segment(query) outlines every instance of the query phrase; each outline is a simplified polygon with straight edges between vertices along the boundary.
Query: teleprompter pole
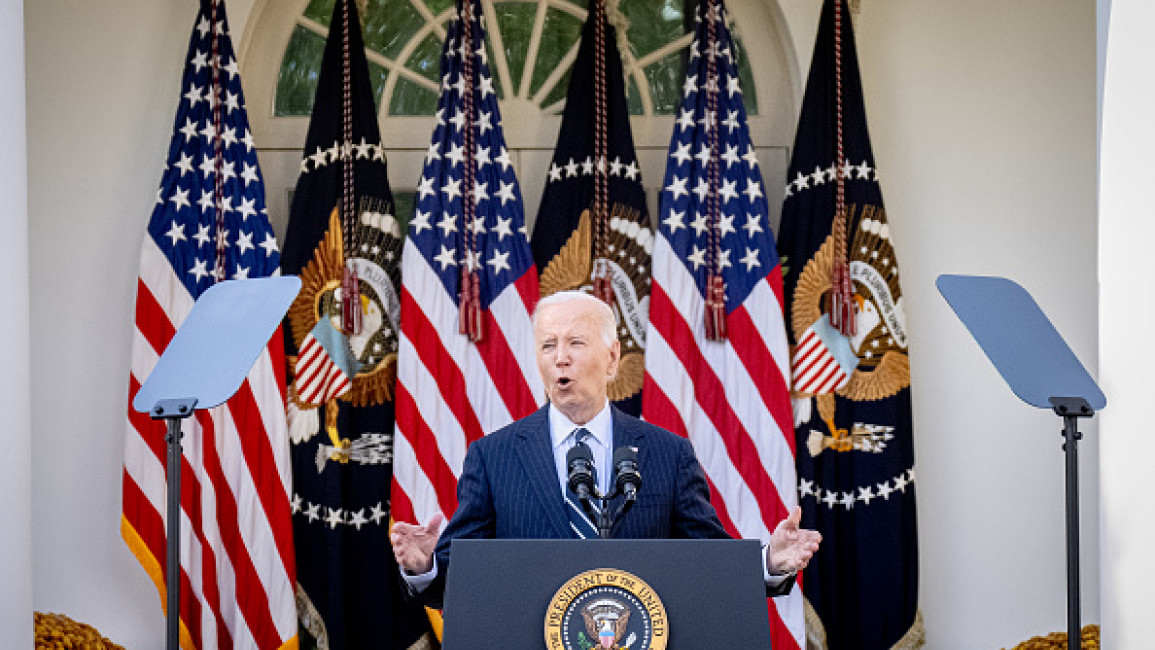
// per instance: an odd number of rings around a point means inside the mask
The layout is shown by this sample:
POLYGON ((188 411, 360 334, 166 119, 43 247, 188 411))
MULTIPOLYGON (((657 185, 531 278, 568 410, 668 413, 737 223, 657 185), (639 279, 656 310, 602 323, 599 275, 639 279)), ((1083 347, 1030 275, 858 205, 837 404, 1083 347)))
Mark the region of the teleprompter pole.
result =
POLYGON ((1063 430, 1066 471, 1066 525, 1067 547, 1067 592, 1068 650, 1081 650, 1081 627, 1079 541, 1078 465, 1077 445, 1082 436, 1078 429, 1077 418, 1082 417, 1091 417, 1095 412, 1084 398, 1050 397, 1054 412, 1063 418, 1064 422, 1063 430))
POLYGON ((193 414, 197 400, 193 398, 159 400, 150 413, 152 419, 165 419, 167 429, 166 438, 167 447, 166 480, 166 581, 166 650, 179 650, 180 596, 180 489, 182 462, 181 421, 193 414))

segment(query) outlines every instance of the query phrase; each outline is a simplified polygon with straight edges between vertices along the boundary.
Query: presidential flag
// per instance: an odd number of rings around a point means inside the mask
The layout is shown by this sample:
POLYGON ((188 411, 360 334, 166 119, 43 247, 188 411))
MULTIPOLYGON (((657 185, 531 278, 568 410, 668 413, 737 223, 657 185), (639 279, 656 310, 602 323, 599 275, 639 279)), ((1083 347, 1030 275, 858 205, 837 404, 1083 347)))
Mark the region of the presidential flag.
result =
MULTIPOLYGON (((778 523, 797 505, 789 381, 789 356, 783 320, 782 281, 761 173, 748 128, 733 45, 722 0, 704 0, 698 7, 681 107, 675 124, 661 197, 647 344, 643 418, 690 439, 709 479, 712 501, 725 528, 732 536, 767 541, 778 523)), ((770 600, 768 606, 774 648, 804 648, 803 605, 799 587, 788 595, 770 600)))
POLYGON ((617 32, 607 19, 606 0, 592 0, 572 71, 562 123, 532 238, 533 255, 540 273, 542 297, 564 290, 583 289, 608 302, 616 313, 621 351, 620 370, 609 386, 609 397, 620 409, 635 416, 640 413, 653 237, 630 126, 617 32))
POLYGON ((459 2, 456 18, 449 24, 441 60, 442 88, 431 145, 426 156, 403 258, 402 325, 399 355, 395 457, 394 518, 399 521, 426 523, 437 512, 449 518, 456 509, 456 486, 468 445, 482 436, 535 411, 544 401, 544 392, 536 365, 530 316, 538 298, 538 279, 527 239, 520 191, 505 143, 498 106, 486 60, 480 1, 459 2))
POLYGON ((304 644, 331 649, 428 647, 431 638, 424 610, 404 597, 388 537, 393 459, 393 407, 400 314, 400 277, 401 227, 395 216, 355 1, 341 0, 335 3, 297 186, 294 193, 281 269, 301 277, 303 289, 289 311, 286 345, 291 369, 289 414, 294 480, 293 510, 298 572, 298 606, 304 644))
MULTIPOLYGON (((166 423, 134 411, 130 404, 200 294, 219 281, 276 275, 279 251, 265 211, 264 188, 244 106, 244 99, 223 2, 203 1, 190 40, 173 134, 156 202, 143 241, 137 291, 123 485, 122 536, 157 587, 164 605, 166 586, 166 423)), ((296 647, 297 626, 293 592, 295 576, 290 509, 289 445, 285 418, 283 349, 279 330, 255 363, 236 395, 223 405, 198 412, 183 423, 180 565, 180 644, 185 649, 296 647)))
POLYGON ((791 346, 800 495, 804 510, 803 525, 823 533, 822 545, 806 572, 809 632, 817 647, 867 649, 911 648, 923 643, 917 596, 918 581, 908 339, 895 250, 883 204, 866 122, 852 24, 845 2, 829 0, 823 10, 787 180, 780 232, 791 346))

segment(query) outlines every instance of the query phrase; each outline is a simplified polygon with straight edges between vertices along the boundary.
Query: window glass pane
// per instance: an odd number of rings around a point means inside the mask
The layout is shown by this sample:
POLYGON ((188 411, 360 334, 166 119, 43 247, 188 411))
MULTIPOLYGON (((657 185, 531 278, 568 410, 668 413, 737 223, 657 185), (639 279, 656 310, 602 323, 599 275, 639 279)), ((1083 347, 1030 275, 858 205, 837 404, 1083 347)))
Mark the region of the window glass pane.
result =
POLYGON ((389 74, 389 70, 372 62, 368 62, 368 70, 373 93, 375 109, 380 112, 381 99, 384 87, 389 74))
POLYGON ((500 30, 506 57, 510 71, 512 86, 516 90, 519 86, 525 64, 527 49, 533 30, 538 4, 537 2, 502 2, 493 4, 500 30))
POLYGON ((432 33, 425 37, 406 63, 406 67, 435 82, 440 82, 440 57, 444 42, 432 33))
POLYGON ((390 103, 389 114, 399 116, 427 116, 432 115, 437 111, 438 94, 403 78, 398 78, 396 83, 395 90, 390 103))
POLYGON ((636 80, 634 76, 630 75, 628 79, 629 81, 628 85, 627 102, 629 113, 632 115, 639 115, 643 114, 644 110, 636 80))
MULTIPOLYGON (((370 0, 362 18, 366 49, 395 60, 427 22, 413 4, 422 4, 436 15, 452 9, 455 0, 370 0)), ((294 30, 281 65, 274 108, 275 116, 310 115, 325 38, 299 25, 294 30)), ((630 22, 631 49, 637 58, 652 53, 685 34, 693 25, 689 17, 695 0, 621 0, 621 9, 630 22)), ((492 0, 497 25, 491 27, 500 30, 510 79, 506 80, 515 91, 519 89, 525 69, 528 42, 532 36, 539 2, 561 3, 586 9, 589 0, 492 0)), ((540 45, 529 85, 529 97, 536 96, 566 54, 579 40, 583 20, 551 5, 545 12, 540 45)), ((675 114, 680 101, 686 54, 685 48, 645 67, 643 72, 655 115, 675 114)), ((399 77, 389 112, 394 115, 430 115, 435 111, 436 93, 399 77)), ((416 47, 403 65, 427 79, 439 84, 442 41, 436 34, 428 34, 416 47)), ((733 43, 748 114, 757 115, 758 109, 752 69, 734 26, 733 43)), ((335 0, 310 0, 302 15, 328 28, 335 0)), ((570 76, 568 69, 548 94, 539 103, 545 107, 564 101, 570 76)), ((504 87, 493 55, 492 40, 488 40, 489 66, 498 98, 504 100, 504 87)), ((370 63, 370 73, 378 104, 387 75, 386 68, 370 63)), ((641 95, 632 76, 627 97, 631 114, 642 114, 641 95)))
POLYGON ((682 95, 685 73, 685 61, 688 51, 683 49, 645 68, 644 72, 650 87, 650 93, 654 114, 663 115, 676 114, 682 100, 682 95))
POLYGON ((749 63, 749 58, 740 38, 732 31, 735 53, 738 63, 740 86, 747 115, 758 115, 757 97, 752 70, 749 63))
POLYGON ((304 16, 321 24, 328 28, 334 8, 335 0, 312 0, 304 12, 304 16))
POLYGON ((548 107, 557 102, 565 100, 567 93, 572 70, 572 65, 563 75, 544 100, 540 104, 542 108, 548 107))
POLYGON ((299 25, 295 28, 285 52, 277 84, 274 111, 274 116, 306 116, 311 114, 325 42, 323 37, 299 25))
POLYGON ((636 56, 641 57, 686 34, 684 7, 684 0, 621 0, 620 9, 629 21, 629 35, 632 48, 636 56))
POLYGON ((547 11, 539 50, 533 73, 530 96, 536 95, 542 84, 554 70, 564 56, 580 38, 582 23, 580 19, 562 11, 551 8, 547 11))
MULTIPOLYGON (((299 116, 309 116, 312 112, 319 72, 323 57, 325 38, 299 25, 295 29, 286 50, 277 84, 274 112, 276 117, 299 116)), ((368 68, 376 108, 380 108, 381 93, 388 75, 388 70, 369 61, 368 68)))
POLYGON ((406 0, 370 0, 365 15, 362 19, 364 26, 363 30, 366 47, 394 60, 417 30, 425 25, 425 18, 406 0))
POLYGON ((434 16, 438 15, 442 12, 455 6, 455 0, 424 0, 424 3, 434 16))

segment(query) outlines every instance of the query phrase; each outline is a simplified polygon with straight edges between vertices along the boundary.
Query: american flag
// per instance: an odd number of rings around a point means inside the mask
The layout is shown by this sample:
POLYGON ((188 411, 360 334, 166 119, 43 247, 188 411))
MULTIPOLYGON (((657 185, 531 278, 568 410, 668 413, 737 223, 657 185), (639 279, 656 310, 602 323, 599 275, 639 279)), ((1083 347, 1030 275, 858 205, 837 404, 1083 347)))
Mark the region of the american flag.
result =
MULTIPOLYGON (((674 129, 658 216, 659 230, 653 257, 653 278, 643 394, 643 418, 690 439, 709 478, 713 503, 729 534, 766 541, 777 524, 797 504, 792 417, 789 390, 790 358, 784 325, 781 273, 756 156, 749 135, 734 53, 721 0, 709 0, 699 5, 682 101, 674 129), (707 318, 715 296, 721 321, 708 340, 707 318), (716 292, 715 282, 724 282, 724 291, 716 292)), ((787 596, 774 599, 769 608, 775 648, 804 648, 803 601, 798 587, 787 596)))
POLYGON ((502 131, 498 107, 486 61, 479 2, 459 3, 458 15, 450 25, 441 58, 442 88, 432 140, 426 158, 402 260, 402 331, 399 346, 393 503, 393 519, 424 523, 438 511, 449 517, 456 508, 456 484, 468 445, 485 434, 534 411, 545 397, 536 367, 530 319, 540 288, 525 229, 522 201, 502 131), (468 285, 466 307, 462 309, 463 268, 468 285))
MULTIPOLYGON (((200 411, 184 425, 181 509, 181 641, 183 648, 278 648, 296 640, 297 628, 294 594, 295 572, 289 497, 290 467, 286 422, 283 346, 279 329, 235 396, 222 406, 200 411)), ((230 40, 223 3, 203 1, 191 37, 173 135, 156 202, 143 242, 137 294, 129 405, 200 294, 219 280, 276 275, 280 254, 264 206, 264 186, 247 120, 237 63, 230 40)), ((124 466, 122 535, 165 599, 166 425, 129 407, 124 466)))

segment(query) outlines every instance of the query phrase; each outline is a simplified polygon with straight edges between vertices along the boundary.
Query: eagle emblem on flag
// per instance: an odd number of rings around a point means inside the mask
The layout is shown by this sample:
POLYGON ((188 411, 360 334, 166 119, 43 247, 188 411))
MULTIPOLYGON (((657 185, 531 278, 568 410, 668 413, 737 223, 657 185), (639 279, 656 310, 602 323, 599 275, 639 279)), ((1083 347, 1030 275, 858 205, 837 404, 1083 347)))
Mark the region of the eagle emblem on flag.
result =
MULTIPOLYGON (((339 332, 346 289, 342 282, 344 269, 349 266, 357 269, 357 296, 361 312, 361 327, 343 336, 348 353, 357 361, 358 368, 352 378, 349 401, 358 406, 377 404, 392 398, 392 386, 396 373, 397 327, 401 316, 398 290, 400 271, 398 265, 402 240, 398 222, 383 205, 375 209, 363 206, 351 236, 354 250, 346 251, 336 208, 330 219, 330 229, 301 273, 302 289, 290 312, 294 334, 310 332, 322 318, 330 318, 339 332)), ((372 199, 361 203, 378 203, 372 199)))
MULTIPOLYGON (((834 426, 835 394, 856 401, 874 401, 889 398, 910 385, 910 376, 905 319, 898 270, 888 226, 880 208, 868 205, 860 213, 848 254, 856 317, 856 330, 848 337, 832 327, 825 305, 832 286, 832 270, 834 263, 835 235, 831 234, 800 272, 792 303, 791 327, 797 344, 792 357, 796 419, 803 422, 811 420, 810 397, 814 397, 819 416, 833 433, 830 437, 812 430, 807 446, 813 456, 829 448, 836 451, 873 451, 875 436, 888 434, 893 428, 856 423, 851 431, 834 426)), ((853 206, 848 206, 848 214, 856 212, 853 206)))
MULTIPOLYGON (((856 333, 845 340, 859 361, 846 381, 837 388, 840 393, 853 400, 875 400, 892 396, 910 383, 905 319, 898 270, 887 224, 879 209, 868 205, 858 222, 854 239, 849 249, 850 267, 857 317, 856 333)), ((833 233, 802 269, 793 301, 793 315, 791 324, 796 340, 802 341, 808 332, 828 316, 824 311, 824 298, 831 288, 834 242, 833 233)), ((817 389, 809 392, 820 394, 834 391, 817 389)), ((796 354, 795 370, 800 360, 796 354)))
MULTIPOLYGON (((318 406, 338 398, 359 406, 375 405, 391 399, 396 372, 400 302, 397 288, 400 283, 399 257, 403 241, 397 221, 379 200, 363 200, 355 227, 347 237, 343 232, 336 208, 332 213, 328 230, 309 261, 301 271, 302 289, 288 313, 299 350, 294 385, 299 410, 318 406), (302 372, 302 360, 306 359, 307 340, 323 319, 329 321, 335 334, 325 348, 335 363, 338 353, 349 359, 349 364, 336 363, 350 373, 348 389, 330 393, 325 400, 309 400, 312 374, 302 372), (360 304, 361 320, 359 331, 341 333, 342 314, 347 288, 342 281, 346 267, 356 268, 357 298, 360 304), (351 240, 353 251, 345 251, 345 239, 351 240)), ((325 424, 334 445, 340 449, 348 446, 348 441, 341 441, 332 422, 325 424)), ((334 417, 338 409, 331 409, 334 417)))

